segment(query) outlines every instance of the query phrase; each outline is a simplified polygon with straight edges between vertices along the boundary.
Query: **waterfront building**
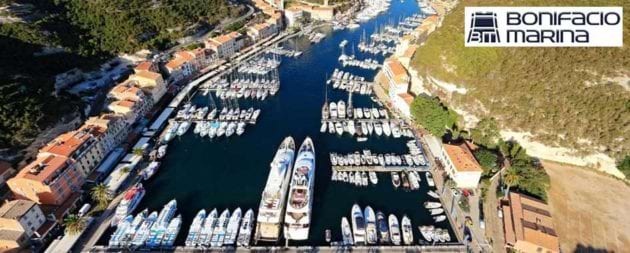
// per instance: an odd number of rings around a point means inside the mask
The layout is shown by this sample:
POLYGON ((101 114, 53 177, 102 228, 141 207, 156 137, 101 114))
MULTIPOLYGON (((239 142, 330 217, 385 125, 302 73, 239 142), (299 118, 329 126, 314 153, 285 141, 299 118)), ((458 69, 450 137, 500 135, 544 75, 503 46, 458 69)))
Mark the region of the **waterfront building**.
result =
POLYGON ((392 103, 395 108, 402 113, 402 115, 408 118, 412 117, 411 116, 410 108, 412 103, 415 97, 408 93, 399 93, 392 99, 392 103))
POLYGON ((74 163, 74 167, 79 170, 83 177, 87 177, 100 162, 106 154, 103 148, 99 143, 104 135, 105 129, 98 126, 85 126, 78 130, 68 132, 60 135, 39 150, 38 156, 43 156, 54 155, 64 157, 70 159, 74 163))
POLYGON ((211 38, 205 42, 206 47, 212 50, 216 53, 219 58, 228 58, 241 50, 244 46, 244 40, 241 34, 237 32, 233 32, 226 34, 222 35, 211 38))
POLYGON ((466 142, 456 145, 446 144, 442 144, 442 149, 437 158, 441 161, 444 166, 444 168, 450 178, 455 182, 457 187, 460 188, 473 189, 477 187, 483 171, 480 165, 474 156, 468 144, 466 142))
POLYGON ((178 51, 173 55, 174 57, 164 66, 169 75, 169 80, 175 82, 192 75, 197 69, 196 59, 199 53, 191 51, 178 51))
POLYGON ((97 126, 104 130, 99 142, 105 154, 107 154, 125 141, 129 132, 129 126, 122 116, 110 113, 106 113, 99 116, 91 117, 86 121, 83 127, 90 126, 97 126))
POLYGON ((407 71, 397 58, 393 58, 386 61, 384 65, 384 71, 389 83, 389 95, 391 99, 395 98, 397 94, 403 93, 407 93, 409 88, 410 77, 407 71))
POLYGON ((35 202, 27 200, 12 200, 4 203, 0 208, 0 251, 4 252, 15 251, 28 245, 31 238, 39 238, 44 237, 38 231, 46 221, 46 218, 40 207, 35 202))
POLYGON ((0 189, 2 189, 6 183, 6 180, 10 178, 15 172, 12 165, 10 163, 3 161, 0 160, 0 189))
POLYGON ((165 82, 161 74, 151 71, 137 71, 136 74, 130 76, 128 80, 136 81, 136 85, 152 98, 152 102, 156 103, 160 100, 167 91, 165 82))
POLYGON ((134 73, 138 73, 144 71, 154 72, 158 72, 159 70, 158 65, 153 62, 154 61, 148 61, 148 60, 140 63, 134 67, 134 73))
POLYGON ((291 7, 300 8, 303 12, 305 17, 311 20, 326 21, 332 21, 334 18, 334 6, 320 5, 298 4, 291 7))
POLYGON ((287 27, 291 27, 296 25, 304 16, 304 12, 300 7, 294 6, 293 7, 287 8, 284 13, 286 23, 287 27))
POLYGON ((507 200, 502 201, 503 218, 506 247, 512 249, 516 252, 529 253, 536 253, 540 252, 551 253, 555 253, 559 252, 559 240, 553 222, 549 206, 541 201, 519 193, 511 192, 507 200))
POLYGON ((276 25, 265 22, 261 23, 259 23, 247 28, 247 35, 255 42, 269 37, 275 35, 278 31, 276 25))
POLYGON ((138 86, 138 81, 128 80, 116 86, 107 94, 110 99, 116 99, 116 101, 111 102, 108 107, 109 110, 117 114, 122 115, 127 119, 128 123, 132 123, 136 121, 140 115, 141 117, 150 110, 153 105, 152 98, 145 95, 142 90, 138 86))
POLYGON ((60 205, 70 198, 74 192, 79 192, 85 180, 85 178, 74 165, 74 162, 66 157, 52 154, 39 155, 36 160, 32 162, 18 172, 16 176, 6 181, 16 198, 30 200, 39 204, 54 205, 60 205))

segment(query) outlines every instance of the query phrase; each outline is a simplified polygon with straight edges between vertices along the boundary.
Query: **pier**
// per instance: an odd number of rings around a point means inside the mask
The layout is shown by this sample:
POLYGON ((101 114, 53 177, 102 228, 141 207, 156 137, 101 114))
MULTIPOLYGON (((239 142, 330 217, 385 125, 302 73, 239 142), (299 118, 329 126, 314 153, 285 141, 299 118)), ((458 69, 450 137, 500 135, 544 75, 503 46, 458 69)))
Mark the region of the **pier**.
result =
POLYGON ((332 166, 332 169, 339 172, 345 171, 348 172, 392 172, 413 171, 422 172, 429 172, 429 166, 383 166, 377 165, 379 166, 332 166))
MULTIPOLYGON (((294 246, 287 247, 277 246, 261 247, 261 246, 246 248, 225 247, 223 248, 200 248, 178 247, 165 251, 180 252, 349 252, 353 251, 364 252, 370 251, 377 252, 432 252, 465 253, 467 249, 465 245, 458 243, 443 243, 445 244, 429 245, 407 246, 321 246, 294 246)), ((108 247, 100 246, 96 246, 91 249, 91 252, 120 252, 120 250, 110 249, 108 247)), ((164 250, 143 251, 144 252, 164 252, 164 250)))

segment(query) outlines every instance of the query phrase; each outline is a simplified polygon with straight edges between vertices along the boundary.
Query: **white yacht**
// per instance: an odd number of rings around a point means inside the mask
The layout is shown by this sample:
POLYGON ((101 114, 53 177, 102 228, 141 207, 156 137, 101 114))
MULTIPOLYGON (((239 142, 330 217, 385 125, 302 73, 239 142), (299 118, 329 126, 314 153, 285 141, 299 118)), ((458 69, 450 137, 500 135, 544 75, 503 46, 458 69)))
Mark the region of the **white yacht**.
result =
POLYGON ((359 206, 360 205, 354 204, 352 208, 351 215, 352 226, 354 238, 354 242, 358 245, 364 245, 366 242, 366 226, 365 228, 366 223, 363 214, 363 212, 359 206))
POLYGON ((230 213, 228 209, 227 209, 222 212, 214 229, 212 235, 211 239, 210 244, 213 247, 219 247, 223 245, 226 231, 230 217, 230 213))
POLYGON ((284 233, 286 238, 290 240, 304 240, 308 239, 309 231, 310 227, 314 185, 315 173, 316 166, 315 161, 315 151, 313 143, 309 136, 300 147, 293 170, 288 200, 289 202, 286 209, 284 233))
POLYGON ((346 106, 344 101, 342 100, 340 100, 337 104, 337 111, 338 117, 342 119, 345 118, 346 114, 346 106))
POLYGON ((200 231, 206 218, 206 210, 202 208, 197 214, 193 220, 193 221, 190 227, 188 235, 186 239, 185 244, 187 247, 191 247, 195 246, 196 243, 200 234, 200 231))
POLYGON ((401 243, 401 232, 399 224, 397 219, 395 215, 394 214, 390 214, 388 219, 389 223, 389 227, 390 237, 391 240, 394 245, 400 245, 401 243))
POLYGON ((120 202, 115 211, 115 214, 111 221, 111 225, 114 226, 118 225, 118 223, 128 215, 132 213, 144 196, 146 191, 140 182, 133 187, 126 191, 121 202, 120 202))
POLYGON ((217 219, 218 214, 217 210, 215 209, 214 208, 206 218, 204 223, 203 226, 200 231, 200 235, 197 237, 197 241, 195 242, 194 246, 209 246, 213 231, 217 223, 218 217, 217 219))
POLYGON ((402 235, 404 243, 404 244, 409 245, 413 244, 414 240, 413 239, 413 231, 410 220, 405 214, 402 219, 402 235))
POLYGON ((329 107, 330 113, 330 118, 332 119, 336 119, 338 115, 337 106, 337 105, 335 102, 331 102, 329 107))
POLYGON ((281 144, 270 165, 271 169, 264 189, 262 195, 257 218, 257 223, 255 235, 255 240, 270 241, 277 241, 280 236, 281 227, 284 217, 284 211, 286 204, 286 196, 291 174, 290 172, 294 162, 295 146, 293 137, 286 137, 281 144))

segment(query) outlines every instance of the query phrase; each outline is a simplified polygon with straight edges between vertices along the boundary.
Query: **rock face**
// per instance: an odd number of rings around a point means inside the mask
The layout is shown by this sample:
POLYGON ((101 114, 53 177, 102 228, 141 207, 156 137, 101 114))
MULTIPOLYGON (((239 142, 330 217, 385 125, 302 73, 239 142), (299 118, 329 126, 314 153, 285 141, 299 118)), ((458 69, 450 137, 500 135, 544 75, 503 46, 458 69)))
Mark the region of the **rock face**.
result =
MULTIPOLYGON (((630 75, 630 28, 624 28, 624 48, 464 48, 463 13, 465 5, 506 5, 502 0, 473 0, 462 3, 445 17, 441 27, 431 34, 423 45, 419 47, 410 65, 425 90, 444 99, 451 107, 464 116, 467 128, 474 126, 476 120, 486 117, 494 117, 501 124, 503 138, 518 140, 535 157, 599 169, 617 176, 624 176, 615 169, 615 161, 630 153, 630 95, 628 79, 630 75)), ((562 0, 551 3, 553 5, 571 5, 572 1, 562 0)), ((536 5, 539 0, 526 0, 518 5, 536 5)), ((623 7, 630 8, 630 2, 622 2, 623 7)), ((630 22, 630 15, 625 15, 624 22, 630 22)))

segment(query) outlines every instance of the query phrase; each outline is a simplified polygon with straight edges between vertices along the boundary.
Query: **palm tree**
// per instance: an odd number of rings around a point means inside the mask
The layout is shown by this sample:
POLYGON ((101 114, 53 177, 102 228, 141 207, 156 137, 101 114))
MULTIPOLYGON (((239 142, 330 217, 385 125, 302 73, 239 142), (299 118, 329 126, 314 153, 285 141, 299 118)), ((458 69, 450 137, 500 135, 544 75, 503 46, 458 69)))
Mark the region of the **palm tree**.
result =
POLYGON ((505 173, 503 176, 503 180, 506 185, 506 192, 505 196, 507 197, 509 193, 510 187, 511 187, 519 183, 521 177, 518 173, 517 170, 512 167, 505 171, 505 173))
POLYGON ((82 217, 77 216, 79 215, 70 215, 64 219, 63 223, 65 227, 65 232, 70 235, 75 235, 81 233, 85 228, 87 224, 85 219, 82 217))
POLYGON ((93 187, 91 191, 91 196, 93 200, 97 202, 97 208, 102 210, 106 208, 109 202, 112 198, 111 194, 108 187, 104 184, 102 183, 93 187))
POLYGON ((131 170, 130 168, 125 166, 126 167, 121 168, 121 173, 125 174, 130 172, 131 170))

